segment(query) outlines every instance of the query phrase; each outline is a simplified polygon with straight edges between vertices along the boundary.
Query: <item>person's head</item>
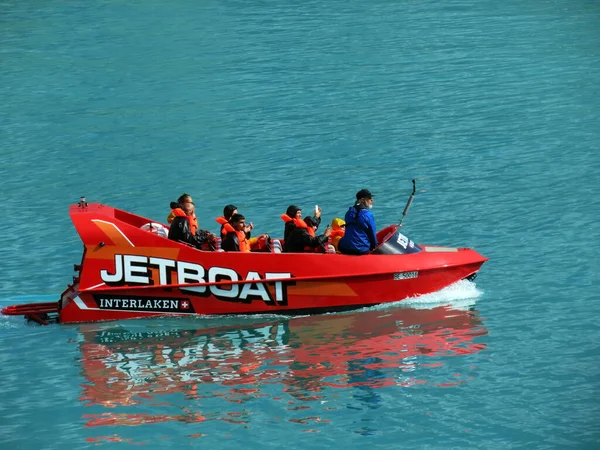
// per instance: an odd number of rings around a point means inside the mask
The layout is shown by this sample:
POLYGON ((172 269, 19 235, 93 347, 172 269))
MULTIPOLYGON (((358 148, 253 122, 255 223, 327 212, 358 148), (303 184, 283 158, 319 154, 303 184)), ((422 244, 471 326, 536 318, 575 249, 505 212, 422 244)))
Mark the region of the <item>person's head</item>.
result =
POLYGON ((194 203, 192 198, 190 194, 184 193, 178 198, 177 202, 188 216, 194 213, 194 203))
POLYGON ((300 219, 302 216, 302 212, 301 208, 295 205, 290 205, 287 209, 286 213, 290 218, 295 219, 300 219))
POLYGON ((373 204, 373 196, 371 193, 368 189, 362 189, 356 193, 356 201, 364 206, 369 209, 371 209, 373 204))
POLYGON ((224 218, 228 220, 235 214, 237 214, 237 208, 235 205, 229 204, 224 207, 223 214, 224 218))
POLYGON ((242 214, 234 213, 231 217, 230 221, 229 221, 231 225, 236 231, 240 231, 244 229, 246 225, 245 218, 242 214))
POLYGON ((345 230, 346 225, 344 220, 340 218, 335 218, 332 220, 331 227, 334 230, 345 230))
POLYGON ((315 220, 310 216, 308 216, 304 218, 304 222, 305 222, 307 226, 313 228, 315 231, 318 227, 318 225, 315 220))

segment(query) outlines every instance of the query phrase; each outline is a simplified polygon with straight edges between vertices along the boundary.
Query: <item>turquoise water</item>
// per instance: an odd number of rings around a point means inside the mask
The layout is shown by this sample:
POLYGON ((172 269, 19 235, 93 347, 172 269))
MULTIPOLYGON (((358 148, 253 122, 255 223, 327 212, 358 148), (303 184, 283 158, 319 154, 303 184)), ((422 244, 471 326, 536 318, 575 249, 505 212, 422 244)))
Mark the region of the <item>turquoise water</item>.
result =
POLYGON ((586 0, 401 2, 170 1, 22 2, 8 0, 0 6, 0 194, 4 229, 0 236, 0 305, 58 299, 80 258, 81 244, 66 211, 81 195, 164 222, 170 201, 186 190, 194 196, 201 226, 217 231, 215 220, 226 203, 235 203, 261 232, 282 235, 280 215, 291 202, 308 209, 319 203, 327 221, 343 214, 357 190, 365 186, 377 195, 373 211, 379 228, 398 220, 415 177, 419 191, 403 228, 415 242, 471 247, 489 257, 475 283, 464 283, 442 292, 382 309, 291 319, 276 317, 137 321, 35 328, 14 317, 0 317, 0 449, 125 448, 139 444, 148 448, 215 447, 279 448, 290 443, 308 448, 564 448, 597 448, 600 440, 600 389, 598 224, 600 184, 600 4, 586 0))

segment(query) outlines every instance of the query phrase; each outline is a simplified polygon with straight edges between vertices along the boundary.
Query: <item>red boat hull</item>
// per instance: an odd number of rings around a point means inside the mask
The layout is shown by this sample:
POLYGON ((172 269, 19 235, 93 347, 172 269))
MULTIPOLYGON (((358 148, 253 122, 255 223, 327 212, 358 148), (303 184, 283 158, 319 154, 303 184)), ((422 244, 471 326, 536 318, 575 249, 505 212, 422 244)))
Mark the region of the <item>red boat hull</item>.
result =
MULTIPOLYGON (((178 315, 268 314, 300 314, 339 311, 392 302, 437 291, 477 272, 487 259, 474 250, 438 247, 418 246, 419 252, 408 254, 371 254, 359 257, 330 253, 235 253, 212 251, 201 251, 142 229, 151 220, 100 204, 71 205, 70 216, 84 244, 84 253, 74 284, 63 293, 58 305, 58 320, 62 323, 85 322, 178 315)), ((390 235, 396 228, 388 227, 383 233, 390 235)), ((4 314, 12 314, 5 307, 4 314)))

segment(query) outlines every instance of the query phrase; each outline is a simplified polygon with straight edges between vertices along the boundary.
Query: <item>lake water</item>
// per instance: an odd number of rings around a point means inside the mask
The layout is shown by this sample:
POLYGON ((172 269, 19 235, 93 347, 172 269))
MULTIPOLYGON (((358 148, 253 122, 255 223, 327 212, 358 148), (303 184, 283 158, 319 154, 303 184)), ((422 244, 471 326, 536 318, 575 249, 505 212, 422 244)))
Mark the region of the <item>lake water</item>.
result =
POLYGON ((311 448, 598 448, 600 444, 599 248, 600 234, 600 3, 594 0, 488 1, 371 1, 289 2, 284 0, 35 2, 6 0, 0 6, 0 180, 4 232, 0 234, 0 305, 56 300, 71 278, 83 248, 66 212, 82 196, 164 222, 170 202, 186 191, 194 196, 201 227, 219 230, 215 221, 225 204, 235 203, 260 232, 282 235, 281 215, 291 202, 308 210, 319 203, 326 221, 343 214, 359 188, 367 187, 377 196, 373 211, 379 228, 398 221, 415 177, 418 193, 404 224, 404 232, 418 243, 472 247, 489 258, 475 283, 463 282, 436 294, 390 306, 349 313, 304 317, 243 317, 132 321, 48 327, 27 326, 19 317, 0 317, 0 449, 179 448, 185 445, 207 448, 279 448, 289 444, 311 448))

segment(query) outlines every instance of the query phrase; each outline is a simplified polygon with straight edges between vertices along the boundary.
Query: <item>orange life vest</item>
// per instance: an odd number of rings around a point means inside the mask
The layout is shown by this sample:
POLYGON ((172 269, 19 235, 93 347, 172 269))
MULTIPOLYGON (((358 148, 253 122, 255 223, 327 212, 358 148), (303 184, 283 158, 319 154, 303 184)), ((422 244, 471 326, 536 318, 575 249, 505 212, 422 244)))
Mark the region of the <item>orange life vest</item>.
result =
MULTIPOLYGON (((302 228, 306 228, 308 231, 309 227, 308 226, 303 219, 294 218, 290 218, 287 214, 283 214, 280 216, 284 222, 293 222, 297 227, 302 228)), ((314 233, 313 231, 313 235, 314 237, 314 233)))
MULTIPOLYGON (((280 216, 284 222, 293 222, 296 227, 305 229, 311 237, 315 237, 315 231, 313 227, 309 227, 303 219, 294 218, 290 218, 287 214, 283 214, 280 216)), ((305 247, 304 250, 306 252, 315 252, 319 250, 309 247, 305 247)))
POLYGON ((226 235, 230 232, 231 232, 235 231, 231 225, 228 221, 224 216, 221 216, 217 218, 216 217, 215 221, 221 225, 220 234, 222 240, 225 239, 226 235))
POLYGON ((332 228, 330 237, 330 241, 333 246, 337 252, 339 252, 338 247, 339 242, 345 233, 345 228, 342 228, 343 225, 345 225, 345 221, 340 218, 334 218, 331 224, 332 228))
POLYGON ((264 236, 260 235, 262 236, 254 237, 247 240, 249 244, 252 252, 263 252, 270 251, 269 242, 268 236, 264 236))
POLYGON ((331 230, 331 235, 329 236, 333 239, 335 237, 340 237, 340 238, 344 236, 345 232, 344 230, 340 229, 336 230, 331 230))
POLYGON ((235 232, 239 242, 239 251, 242 252, 250 252, 251 250, 250 245, 247 239, 246 234, 242 229, 242 231, 238 231, 234 230, 232 226, 228 224, 231 229, 231 231, 235 232))
POLYGON ((330 240, 331 244, 333 245, 337 253, 338 249, 338 246, 339 242, 344 235, 344 230, 333 230, 331 231, 330 240))
POLYGON ((176 208, 172 210, 167 219, 168 223, 172 223, 175 217, 185 217, 188 221, 190 229, 191 235, 195 235, 198 228, 198 223, 197 219, 195 215, 189 216, 180 208, 176 208))
POLYGON ((223 236, 224 238, 228 233, 232 232, 235 232, 235 230, 232 225, 228 222, 227 222, 223 224, 222 223, 221 233, 223 236))

